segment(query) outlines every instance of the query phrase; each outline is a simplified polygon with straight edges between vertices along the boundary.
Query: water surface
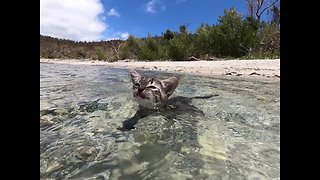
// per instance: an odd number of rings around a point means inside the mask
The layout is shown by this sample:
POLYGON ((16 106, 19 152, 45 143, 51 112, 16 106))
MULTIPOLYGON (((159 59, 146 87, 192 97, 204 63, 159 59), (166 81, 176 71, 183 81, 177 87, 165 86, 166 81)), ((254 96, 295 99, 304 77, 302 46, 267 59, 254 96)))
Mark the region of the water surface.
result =
MULTIPOLYGON (((174 107, 158 111, 147 112, 147 116, 141 116, 134 129, 129 131, 121 131, 117 129, 124 121, 134 117, 139 110, 137 103, 133 100, 128 70, 122 69, 114 69, 102 66, 85 65, 46 64, 40 63, 40 178, 46 179, 184 179, 280 179, 280 88, 279 82, 271 82, 247 81, 236 79, 223 79, 203 77, 180 74, 181 81, 170 101, 174 107), (193 98, 204 97, 210 95, 210 98, 193 98)), ((173 74, 157 72, 138 71, 149 76, 168 77, 173 74)))

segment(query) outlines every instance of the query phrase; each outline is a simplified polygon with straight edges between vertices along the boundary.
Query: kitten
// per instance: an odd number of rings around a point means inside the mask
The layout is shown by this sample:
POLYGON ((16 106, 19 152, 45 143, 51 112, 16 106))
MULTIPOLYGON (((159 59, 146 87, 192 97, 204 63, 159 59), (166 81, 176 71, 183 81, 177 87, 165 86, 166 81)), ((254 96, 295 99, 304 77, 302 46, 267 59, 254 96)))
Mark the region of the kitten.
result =
POLYGON ((133 95, 135 100, 143 107, 151 109, 156 109, 168 99, 172 94, 175 90, 178 85, 179 81, 178 77, 171 77, 167 79, 163 79, 163 80, 157 78, 149 77, 142 76, 134 70, 132 70, 131 73, 131 78, 133 85, 133 95))

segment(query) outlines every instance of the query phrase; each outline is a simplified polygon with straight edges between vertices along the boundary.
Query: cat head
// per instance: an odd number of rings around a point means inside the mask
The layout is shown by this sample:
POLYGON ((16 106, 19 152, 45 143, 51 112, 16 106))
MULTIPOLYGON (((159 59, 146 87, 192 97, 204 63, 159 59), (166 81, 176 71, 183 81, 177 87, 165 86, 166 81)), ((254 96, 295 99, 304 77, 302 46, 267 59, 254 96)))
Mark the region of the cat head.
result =
POLYGON ((178 85, 179 81, 180 80, 176 77, 171 77, 167 79, 163 79, 163 80, 156 78, 152 77, 148 77, 142 76, 134 70, 131 70, 131 78, 133 85, 133 95, 135 100, 142 106, 148 108, 154 108, 160 104, 161 104, 169 98, 175 90, 178 85))

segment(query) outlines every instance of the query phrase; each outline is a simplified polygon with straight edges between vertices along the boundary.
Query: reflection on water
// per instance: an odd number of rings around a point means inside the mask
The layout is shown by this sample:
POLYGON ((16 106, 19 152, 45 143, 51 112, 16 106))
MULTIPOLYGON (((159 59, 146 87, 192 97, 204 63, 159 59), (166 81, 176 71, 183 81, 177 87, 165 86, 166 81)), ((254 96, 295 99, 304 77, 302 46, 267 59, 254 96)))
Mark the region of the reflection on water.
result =
MULTIPOLYGON (((157 111, 139 109, 138 104, 133 100, 128 70, 106 68, 102 66, 84 65, 40 64, 40 178, 69 179, 218 179, 280 179, 280 91, 279 82, 271 83, 250 81, 226 80, 186 75, 180 75, 181 81, 170 101, 168 107, 157 111), (135 124, 135 129, 124 131, 118 129, 126 122, 135 124)), ((143 74, 168 78, 171 74, 156 72, 143 72, 143 74)))

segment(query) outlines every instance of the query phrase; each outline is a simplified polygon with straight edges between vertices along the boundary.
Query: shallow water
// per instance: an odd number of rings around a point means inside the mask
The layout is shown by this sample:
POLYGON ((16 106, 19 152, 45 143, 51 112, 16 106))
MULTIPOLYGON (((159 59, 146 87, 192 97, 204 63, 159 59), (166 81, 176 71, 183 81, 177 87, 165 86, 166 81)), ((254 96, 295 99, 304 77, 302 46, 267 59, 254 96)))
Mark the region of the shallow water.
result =
MULTIPOLYGON (((280 87, 278 83, 210 78, 180 74, 181 81, 171 99, 172 108, 168 108, 160 111, 153 111, 143 112, 149 116, 141 116, 134 129, 129 131, 121 131, 117 129, 125 121, 140 113, 137 103, 133 99, 131 91, 131 84, 128 71, 124 69, 114 69, 102 66, 84 65, 44 64, 40 63, 40 178, 45 179, 182 179, 280 179, 280 87), (213 95, 208 98, 195 98, 204 96, 213 95)), ((143 74, 165 78, 171 75, 167 73, 139 71, 143 74)))

